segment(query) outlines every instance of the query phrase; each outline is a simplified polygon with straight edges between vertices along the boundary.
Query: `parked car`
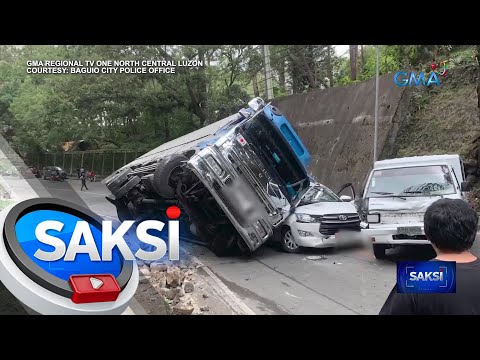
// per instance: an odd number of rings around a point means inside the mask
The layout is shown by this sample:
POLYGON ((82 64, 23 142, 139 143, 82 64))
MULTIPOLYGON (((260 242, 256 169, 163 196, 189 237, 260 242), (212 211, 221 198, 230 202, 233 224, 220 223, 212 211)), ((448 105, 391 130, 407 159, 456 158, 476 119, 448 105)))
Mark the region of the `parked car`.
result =
MULTIPOLYGON (((361 224, 360 217, 353 202, 352 196, 343 195, 340 197, 327 187, 312 180, 310 182, 310 188, 304 195, 292 214, 288 216, 282 228, 279 240, 282 250, 289 253, 295 253, 301 250, 302 247, 317 248, 322 248, 333 247, 337 245, 337 240, 340 235, 345 239, 356 240, 360 240, 361 224)), ((271 190, 270 196, 274 196, 278 193, 274 187, 271 190)))
POLYGON ((39 170, 34 166, 33 167, 29 167, 30 172, 36 177, 39 178, 41 175, 39 170))
POLYGON ((67 179, 67 172, 60 167, 56 166, 47 166, 42 169, 42 173, 41 177, 45 180, 48 179, 52 179, 52 176, 54 176, 58 174, 62 179, 67 179))
POLYGON ((461 199, 466 201, 466 194, 470 189, 470 185, 466 181, 462 159, 457 154, 447 155, 418 156, 384 160, 375 162, 374 167, 368 178, 366 187, 363 194, 360 212, 364 221, 368 222, 368 228, 363 232, 372 244, 375 257, 380 259, 386 257, 386 249, 398 246, 429 245, 430 243, 424 232, 423 221, 426 209, 435 201, 442 198, 461 199))

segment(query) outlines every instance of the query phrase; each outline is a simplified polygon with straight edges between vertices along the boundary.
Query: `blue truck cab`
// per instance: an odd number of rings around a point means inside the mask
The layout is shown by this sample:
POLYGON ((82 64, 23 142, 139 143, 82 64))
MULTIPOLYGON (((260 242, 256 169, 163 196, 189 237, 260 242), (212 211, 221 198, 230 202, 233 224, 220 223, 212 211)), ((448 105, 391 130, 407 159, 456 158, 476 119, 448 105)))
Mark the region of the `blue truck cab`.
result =
POLYGON ((270 104, 265 106, 264 111, 265 115, 271 120, 280 131, 284 137, 290 145, 302 163, 306 170, 310 164, 311 160, 311 156, 307 149, 289 122, 281 112, 277 108, 270 104))

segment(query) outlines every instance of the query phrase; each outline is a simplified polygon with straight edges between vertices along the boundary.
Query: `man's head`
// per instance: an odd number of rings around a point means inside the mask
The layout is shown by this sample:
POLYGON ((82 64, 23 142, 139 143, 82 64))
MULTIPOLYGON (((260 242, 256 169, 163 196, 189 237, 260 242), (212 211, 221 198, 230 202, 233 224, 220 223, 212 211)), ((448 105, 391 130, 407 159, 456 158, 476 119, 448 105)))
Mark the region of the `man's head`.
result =
POLYGON ((475 239, 478 225, 478 217, 476 213, 465 201, 458 199, 440 199, 429 206, 424 216, 424 230, 427 237, 438 250, 446 252, 460 252, 468 250, 471 248, 475 239))

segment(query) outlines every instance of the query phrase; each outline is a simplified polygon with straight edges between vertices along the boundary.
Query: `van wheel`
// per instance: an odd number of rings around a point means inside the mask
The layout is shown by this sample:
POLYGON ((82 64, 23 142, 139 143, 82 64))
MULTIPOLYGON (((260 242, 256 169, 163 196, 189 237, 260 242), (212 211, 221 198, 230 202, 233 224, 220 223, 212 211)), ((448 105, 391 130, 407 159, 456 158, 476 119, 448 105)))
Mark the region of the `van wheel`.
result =
POLYGON ((385 259, 386 257, 386 252, 387 246, 383 244, 373 244, 373 250, 375 258, 380 259, 385 259))
POLYGON ((284 252, 291 253, 297 253, 302 249, 295 242, 292 232, 293 231, 289 228, 287 227, 282 231, 282 235, 280 241, 281 248, 284 252))

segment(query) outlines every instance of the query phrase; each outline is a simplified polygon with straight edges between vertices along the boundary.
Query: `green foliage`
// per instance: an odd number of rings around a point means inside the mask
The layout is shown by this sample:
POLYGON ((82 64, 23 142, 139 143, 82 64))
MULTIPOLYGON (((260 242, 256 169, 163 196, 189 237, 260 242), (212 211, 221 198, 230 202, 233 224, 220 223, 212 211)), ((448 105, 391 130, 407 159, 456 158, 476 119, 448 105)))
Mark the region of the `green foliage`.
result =
MULTIPOLYGON (((22 156, 48 151, 55 153, 64 142, 86 140, 95 149, 130 149, 142 152, 234 113, 254 96, 266 97, 264 63, 261 45, 89 45, 29 46, 0 46, 0 132, 22 156), (197 69, 178 68, 175 75, 156 74, 40 75, 26 73, 27 60, 163 60, 197 59, 206 65, 197 69)), ((334 86, 351 84, 349 59, 336 57, 333 45, 271 45, 270 49, 273 90, 276 97, 334 86)), ((472 56, 472 47, 443 45, 439 46, 380 46, 380 74, 401 69, 420 67, 437 58, 452 57, 452 64, 461 63, 472 56)), ((375 77, 376 56, 374 47, 365 45, 359 60, 357 82, 375 77)))

